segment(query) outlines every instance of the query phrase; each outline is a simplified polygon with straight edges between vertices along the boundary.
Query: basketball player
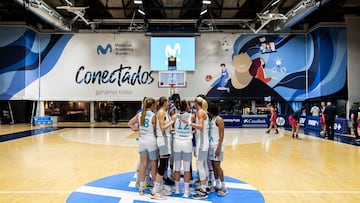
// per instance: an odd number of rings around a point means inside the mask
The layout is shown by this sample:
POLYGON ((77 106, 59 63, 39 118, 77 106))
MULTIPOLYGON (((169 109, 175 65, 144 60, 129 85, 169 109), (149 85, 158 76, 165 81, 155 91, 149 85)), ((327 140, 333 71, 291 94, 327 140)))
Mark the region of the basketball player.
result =
POLYGON ((169 103, 168 99, 165 97, 160 97, 157 103, 157 108, 158 110, 156 116, 156 125, 157 145, 159 149, 160 160, 159 163, 153 190, 151 194, 151 198, 156 199, 167 199, 162 194, 162 187, 163 177, 167 168, 169 159, 171 152, 171 144, 170 140, 171 134, 170 129, 174 122, 175 116, 171 118, 168 113, 169 103))
MULTIPOLYGON (((140 134, 139 139, 139 146, 140 162, 139 179, 140 183, 139 194, 144 196, 145 192, 145 179, 148 162, 150 159, 151 165, 151 173, 152 177, 156 177, 156 172, 157 160, 159 155, 156 143, 156 139, 154 131, 155 121, 155 115, 153 112, 155 108, 155 100, 152 98, 147 98, 143 103, 142 111, 138 113, 135 117, 137 117, 139 125, 140 134)), ((135 124, 135 122, 133 122, 128 125, 135 124)), ((137 127, 132 127, 133 130, 137 127)))
POLYGON ((225 185, 223 169, 221 167, 221 161, 223 161, 224 155, 224 147, 223 143, 224 135, 224 122, 222 118, 218 116, 219 112, 217 105, 210 102, 208 110, 210 120, 209 139, 210 146, 209 147, 209 157, 211 161, 214 172, 216 183, 215 187, 218 192, 217 195, 220 196, 225 196, 229 193, 225 185))
MULTIPOLYGON (((135 116, 134 116, 129 120, 128 125, 133 131, 139 131, 138 113, 141 112, 142 112, 142 107, 147 97, 144 97, 142 101, 142 103, 140 109, 137 110, 135 116)), ((153 187, 153 183, 151 178, 155 178, 153 177, 150 178, 151 169, 151 165, 149 161, 146 172, 146 176, 145 185, 147 187, 153 187)), ((139 155, 139 159, 137 163, 136 170, 136 182, 135 186, 138 187, 140 187, 140 183, 139 179, 140 175, 139 176, 140 168, 140 161, 141 163, 140 156, 139 155)), ((139 141, 139 137, 138 138, 137 136, 136 141, 139 141)))
POLYGON ((304 105, 300 110, 296 111, 291 115, 288 118, 290 124, 292 128, 292 138, 295 139, 299 139, 298 132, 299 134, 300 125, 299 121, 302 113, 305 112, 306 112, 306 108, 304 105))
POLYGON ((277 128, 276 120, 277 118, 277 113, 273 105, 271 104, 267 104, 267 108, 270 112, 271 116, 270 114, 270 122, 268 130, 267 129, 266 133, 270 133, 271 129, 274 128, 275 128, 275 134, 278 134, 279 132, 277 128))
POLYGON ((182 118, 191 122, 192 118, 191 114, 187 112, 188 107, 188 103, 185 99, 180 102, 180 114, 178 114, 174 124, 175 128, 173 147, 173 152, 175 171, 174 175, 175 183, 175 194, 180 194, 180 176, 181 162, 183 162, 184 176, 184 193, 183 197, 188 198, 190 193, 190 187, 189 189, 190 181, 190 164, 192 160, 192 128, 187 124, 181 121, 182 118))
POLYGON ((183 123, 188 123, 190 127, 196 128, 196 151, 195 151, 200 182, 200 190, 196 192, 193 196, 194 199, 204 199, 208 197, 208 194, 206 188, 206 181, 208 177, 208 173, 209 171, 207 162, 209 146, 209 138, 208 134, 209 126, 209 119, 207 113, 208 104, 206 100, 201 97, 197 97, 194 104, 196 109, 196 123, 193 123, 186 119, 182 119, 183 123))

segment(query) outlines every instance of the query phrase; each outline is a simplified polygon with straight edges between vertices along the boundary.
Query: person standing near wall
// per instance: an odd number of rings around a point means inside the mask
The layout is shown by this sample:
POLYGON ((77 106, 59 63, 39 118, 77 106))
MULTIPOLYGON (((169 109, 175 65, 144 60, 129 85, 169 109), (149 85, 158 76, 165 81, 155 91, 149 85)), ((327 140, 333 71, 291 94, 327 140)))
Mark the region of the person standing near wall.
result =
POLYGON ((321 111, 319 107, 315 104, 314 104, 310 110, 311 115, 316 117, 320 116, 320 111, 321 111))
POLYGON ((327 136, 329 140, 334 140, 335 128, 334 130, 335 119, 337 116, 337 111, 335 106, 333 106, 331 102, 327 102, 327 106, 326 106, 324 111, 323 113, 325 118, 326 130, 326 136, 327 136))
POLYGON ((324 111, 326 106, 326 102, 321 102, 321 113, 320 117, 321 129, 320 135, 324 136, 326 132, 326 125, 324 111))
POLYGON ((301 109, 296 111, 291 115, 288 118, 290 124, 292 128, 292 138, 295 139, 299 139, 298 132, 299 134, 300 125, 299 121, 301 116, 303 112, 306 112, 306 107, 304 106, 303 105, 301 109))
POLYGON ((352 111, 351 116, 351 120, 354 133, 356 142, 359 142, 360 140, 359 134, 358 131, 359 118, 360 110, 360 106, 358 107, 357 107, 352 111))
POLYGON ((117 107, 114 105, 112 109, 112 123, 113 125, 117 123, 117 118, 116 114, 117 110, 117 107))
MULTIPOLYGON (((359 109, 357 121, 358 125, 356 130, 357 130, 358 135, 360 134, 360 109, 359 109)), ((358 137, 356 140, 356 142, 360 142, 360 141, 359 135, 358 137)))

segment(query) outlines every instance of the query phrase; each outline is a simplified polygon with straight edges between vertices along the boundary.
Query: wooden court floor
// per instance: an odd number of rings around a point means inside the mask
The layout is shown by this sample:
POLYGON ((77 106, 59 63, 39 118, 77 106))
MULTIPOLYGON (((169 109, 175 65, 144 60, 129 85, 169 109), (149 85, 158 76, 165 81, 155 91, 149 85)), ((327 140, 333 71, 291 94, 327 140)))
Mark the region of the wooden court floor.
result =
MULTIPOLYGON (((242 129, 225 129, 225 159, 222 165, 226 176, 230 176, 250 184, 260 191, 266 202, 284 203, 295 202, 355 202, 360 202, 360 147, 305 135, 301 134, 302 140, 293 140, 289 132, 281 130, 280 135, 266 134, 264 129, 242 129)), ((132 132, 126 128, 107 128, 104 124, 99 132, 94 128, 66 128, 48 133, 2 142, 0 142, 0 202, 8 203, 13 202, 65 202, 69 194, 84 184, 103 177, 135 170, 138 159, 137 149, 132 132), (98 136, 101 132, 101 140, 98 136)), ((29 130, 33 128, 29 123, 19 125, 0 125, 0 135, 29 130)))

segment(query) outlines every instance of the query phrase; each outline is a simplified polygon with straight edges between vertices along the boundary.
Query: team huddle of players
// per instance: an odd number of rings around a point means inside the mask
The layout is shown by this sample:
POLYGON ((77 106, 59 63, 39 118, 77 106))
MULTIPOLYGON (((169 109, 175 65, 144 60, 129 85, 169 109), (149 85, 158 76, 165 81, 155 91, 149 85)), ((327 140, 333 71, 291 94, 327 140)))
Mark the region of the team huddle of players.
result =
POLYGON ((227 195, 228 191, 225 185, 223 171, 220 164, 223 159, 224 153, 223 139, 224 137, 224 123, 222 118, 218 116, 218 108, 216 104, 212 103, 208 103, 205 97, 200 95, 194 100, 194 110, 188 101, 182 100, 178 97, 174 102, 176 107, 170 109, 171 105, 167 97, 160 97, 158 100, 148 97, 144 99, 141 111, 136 114, 128 123, 133 130, 139 130, 139 136, 138 140, 140 159, 138 170, 139 194, 144 196, 146 187, 152 184, 146 181, 147 173, 149 173, 153 182, 153 187, 150 191, 151 198, 156 199, 166 199, 166 195, 171 195, 174 191, 164 189, 163 180, 167 173, 168 166, 174 170, 172 175, 175 182, 174 193, 179 194, 183 192, 183 197, 187 198, 192 194, 192 199, 203 199, 208 197, 209 192, 217 192, 218 197, 227 195), (195 146, 194 155, 198 173, 198 181, 194 188, 193 194, 190 189, 190 182, 192 175, 191 168, 193 149, 194 144, 195 146), (184 173, 183 182, 184 189, 180 188, 180 171, 182 167, 184 173), (215 179, 215 187, 212 180, 215 179))

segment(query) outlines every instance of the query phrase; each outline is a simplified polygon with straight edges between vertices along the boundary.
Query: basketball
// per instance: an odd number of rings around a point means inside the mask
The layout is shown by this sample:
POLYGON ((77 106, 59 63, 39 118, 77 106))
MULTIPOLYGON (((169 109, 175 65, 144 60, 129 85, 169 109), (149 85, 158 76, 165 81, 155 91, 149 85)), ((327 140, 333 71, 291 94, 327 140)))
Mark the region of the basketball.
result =
POLYGON ((211 81, 212 80, 212 76, 210 75, 206 75, 205 80, 207 81, 211 81))

